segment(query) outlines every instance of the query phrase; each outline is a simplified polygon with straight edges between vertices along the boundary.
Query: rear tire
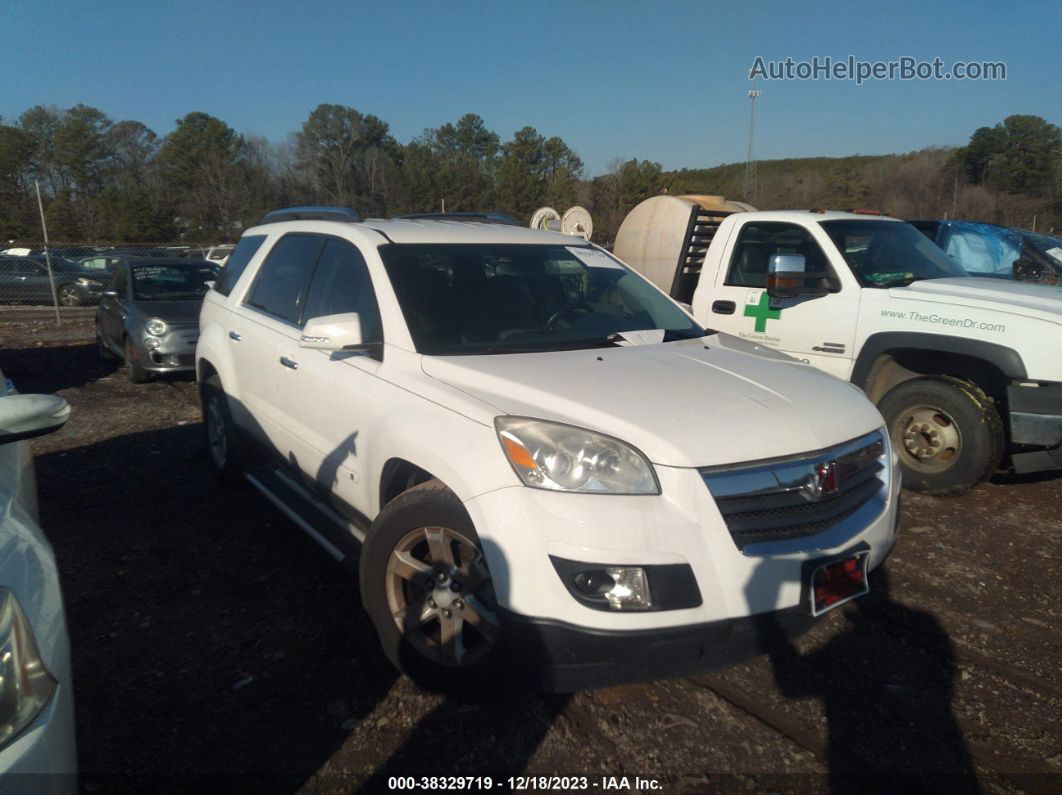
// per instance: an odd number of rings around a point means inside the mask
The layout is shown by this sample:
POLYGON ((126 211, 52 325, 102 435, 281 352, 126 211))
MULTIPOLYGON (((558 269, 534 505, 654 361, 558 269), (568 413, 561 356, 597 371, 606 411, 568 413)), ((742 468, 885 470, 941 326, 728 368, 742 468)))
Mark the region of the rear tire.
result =
POLYGON ((999 467, 1005 443, 1004 427, 993 401, 974 383, 948 376, 918 378, 901 383, 888 392, 879 403, 894 448, 899 456, 905 487, 933 495, 958 496, 991 477, 999 467))
POLYGON ((246 457, 245 444, 241 433, 233 420, 219 376, 215 374, 208 377, 200 388, 203 423, 206 439, 208 460, 215 475, 222 484, 228 487, 242 486, 245 482, 246 457))
POLYGON ((410 488, 386 505, 374 522, 362 550, 359 563, 361 599, 376 628, 385 654, 396 667, 429 689, 483 696, 491 683, 512 679, 502 674, 497 603, 480 541, 470 518, 460 500, 437 479, 410 488))

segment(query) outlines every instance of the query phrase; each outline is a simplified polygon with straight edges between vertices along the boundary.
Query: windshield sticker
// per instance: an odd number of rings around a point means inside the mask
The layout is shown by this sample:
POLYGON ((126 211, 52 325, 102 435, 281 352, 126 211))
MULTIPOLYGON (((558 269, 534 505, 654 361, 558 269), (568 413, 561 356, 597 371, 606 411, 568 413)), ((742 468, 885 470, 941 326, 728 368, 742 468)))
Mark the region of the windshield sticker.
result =
POLYGON ((607 268, 611 269, 624 270, 623 266, 605 253, 597 249, 577 247, 566 247, 566 250, 578 259, 585 265, 592 268, 607 268))
POLYGON ((1047 250, 1046 254, 1062 264, 1062 248, 1058 247, 1054 247, 1047 250))

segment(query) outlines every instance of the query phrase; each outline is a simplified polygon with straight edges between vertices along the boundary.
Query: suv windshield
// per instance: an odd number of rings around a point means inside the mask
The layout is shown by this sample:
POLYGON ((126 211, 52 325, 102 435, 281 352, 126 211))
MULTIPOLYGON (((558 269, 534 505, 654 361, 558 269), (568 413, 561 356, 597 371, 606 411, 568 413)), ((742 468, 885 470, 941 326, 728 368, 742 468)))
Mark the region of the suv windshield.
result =
POLYGON ((836 220, 820 222, 845 259, 862 286, 867 287, 888 287, 905 285, 918 280, 952 277, 968 277, 968 273, 923 234, 909 224, 900 222, 859 220, 836 220))
POLYGON ((650 284, 598 248, 572 246, 421 244, 390 244, 379 249, 418 352, 429 354, 503 353, 583 348, 616 344, 613 334, 638 330, 664 330, 664 341, 702 337, 707 333, 650 284))
POLYGON ((154 301, 195 300, 201 298, 208 289, 206 282, 215 278, 216 269, 205 264, 190 263, 188 264, 153 264, 133 265, 131 269, 133 281, 133 298, 138 301, 154 301))

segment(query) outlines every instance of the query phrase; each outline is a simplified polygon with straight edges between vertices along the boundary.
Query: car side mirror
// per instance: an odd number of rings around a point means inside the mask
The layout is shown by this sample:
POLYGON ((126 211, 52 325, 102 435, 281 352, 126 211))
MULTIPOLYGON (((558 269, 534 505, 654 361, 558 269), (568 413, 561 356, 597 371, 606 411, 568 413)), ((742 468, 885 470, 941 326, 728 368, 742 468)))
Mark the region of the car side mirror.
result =
POLYGON ((364 343, 362 339, 360 317, 358 313, 343 313, 312 318, 305 324, 299 343, 300 347, 328 351, 341 351, 366 350, 377 347, 381 343, 364 343))
POLYGON ((767 294, 773 298, 782 298, 802 296, 815 296, 828 294, 829 289, 824 287, 808 287, 805 280, 809 277, 822 276, 826 274, 809 274, 806 270, 806 260, 802 254, 773 254, 769 260, 766 287, 767 294))
POLYGON ((67 422, 70 414, 70 408, 66 400, 59 396, 38 394, 10 395, 0 397, 0 445, 44 435, 59 429, 67 422))

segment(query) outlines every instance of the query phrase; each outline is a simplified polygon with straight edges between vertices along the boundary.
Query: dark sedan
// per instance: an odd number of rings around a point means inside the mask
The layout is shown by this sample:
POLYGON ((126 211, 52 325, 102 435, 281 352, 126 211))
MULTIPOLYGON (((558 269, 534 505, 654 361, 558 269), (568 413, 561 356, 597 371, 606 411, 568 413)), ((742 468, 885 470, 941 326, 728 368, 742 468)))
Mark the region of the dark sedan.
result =
POLYGON ((97 312, 97 344, 100 354, 106 359, 124 359, 129 380, 137 384, 147 380, 154 374, 193 370, 195 346, 198 338, 198 315, 209 282, 217 277, 217 265, 201 260, 153 257, 122 260, 115 268, 111 285, 103 294, 97 312))
MULTIPOLYGON (((52 303, 52 281, 49 277, 46 258, 42 255, 20 256, 0 255, 0 302, 52 303)), ((77 264, 53 255, 51 263, 56 295, 60 304, 68 307, 97 301, 110 278, 108 273, 81 269, 77 264)))

